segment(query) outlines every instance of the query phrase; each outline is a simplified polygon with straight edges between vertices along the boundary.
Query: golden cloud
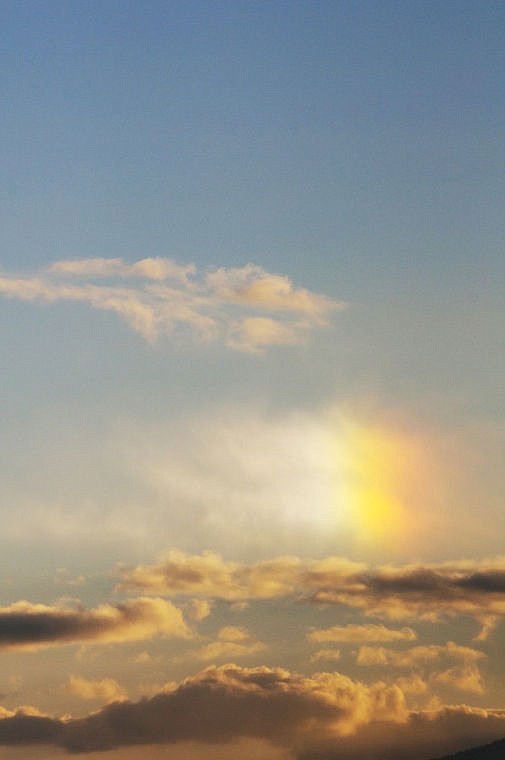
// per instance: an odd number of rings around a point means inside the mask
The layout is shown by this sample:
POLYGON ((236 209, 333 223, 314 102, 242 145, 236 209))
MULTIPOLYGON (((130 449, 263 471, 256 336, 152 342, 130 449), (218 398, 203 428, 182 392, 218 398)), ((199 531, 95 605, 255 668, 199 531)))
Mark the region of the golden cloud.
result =
MULTIPOLYGON (((292 556, 286 556, 249 565, 224 561, 220 555, 210 552, 193 556, 173 549, 157 563, 123 570, 119 588, 159 594, 171 597, 184 596, 226 600, 231 602, 294 596, 315 604, 344 606, 359 609, 365 615, 394 620, 416 619, 434 622, 445 616, 472 616, 481 621, 487 632, 492 622, 505 614, 505 556, 489 560, 446 563, 438 565, 417 565, 372 567, 333 556, 318 560, 310 560, 292 556)), ((321 636, 346 635, 337 627, 334 634, 315 634, 321 636)), ((365 635, 363 628, 356 636, 365 635)))
POLYGON ((315 629, 308 633, 307 637, 310 641, 315 642, 376 642, 410 641, 416 639, 416 634, 411 628, 405 627, 401 629, 394 629, 388 628, 383 625, 363 624, 361 625, 353 624, 344 626, 338 625, 325 629, 315 629))
POLYGON ((69 753, 96 752, 131 746, 192 743, 215 746, 244 738, 261 740, 288 750, 299 760, 328 760, 337 756, 342 760, 348 760, 408 757, 417 760, 499 738, 505 730, 505 715, 503 711, 471 708, 464 705, 428 711, 407 711, 401 689, 380 682, 368 685, 350 679, 338 673, 320 673, 308 678, 285 670, 265 667, 241 668, 234 664, 220 667, 211 667, 136 703, 126 700, 109 704, 82 718, 53 718, 25 708, 15 711, 0 710, 0 744, 15 746, 43 744, 63 748, 69 753))
POLYGON ((20 649, 33 650, 55 645, 82 642, 106 643, 149 639, 157 635, 161 635, 189 639, 192 635, 184 620, 181 611, 165 599, 140 597, 122 604, 104 604, 92 609, 51 606, 20 601, 6 607, 0 607, 0 649, 20 649))
POLYGON ((364 646, 359 649, 356 660, 359 665, 368 666, 378 665, 399 668, 414 668, 422 664, 433 662, 444 658, 459 660, 469 663, 478 661, 486 656, 482 651, 459 645, 449 641, 446 645, 432 645, 418 646, 402 650, 395 650, 382 647, 376 647, 364 646))
POLYGON ((67 688, 68 692, 85 700, 98 700, 105 703, 121 700, 126 698, 126 693, 118 683, 113 678, 106 678, 95 680, 90 680, 77 676, 71 675, 69 681, 67 688))

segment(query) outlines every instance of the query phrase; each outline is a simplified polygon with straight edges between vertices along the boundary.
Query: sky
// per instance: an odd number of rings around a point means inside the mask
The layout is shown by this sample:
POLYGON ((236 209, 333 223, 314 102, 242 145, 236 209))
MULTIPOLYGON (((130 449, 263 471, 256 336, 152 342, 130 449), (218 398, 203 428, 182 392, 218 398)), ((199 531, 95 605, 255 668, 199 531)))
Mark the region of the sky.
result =
POLYGON ((505 736, 505 494, 504 207, 504 4, 496 1, 241 1, 4 1, 0 9, 0 231, 0 510, 0 760, 82 757, 91 760, 233 760, 425 760, 505 736))

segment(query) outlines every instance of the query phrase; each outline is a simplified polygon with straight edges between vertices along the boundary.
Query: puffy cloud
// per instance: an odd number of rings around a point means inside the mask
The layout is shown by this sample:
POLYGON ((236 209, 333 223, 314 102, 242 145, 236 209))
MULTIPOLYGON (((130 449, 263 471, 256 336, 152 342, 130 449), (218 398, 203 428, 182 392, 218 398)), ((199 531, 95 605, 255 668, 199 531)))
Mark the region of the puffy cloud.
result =
POLYGON ((256 352, 272 345, 287 345, 300 342, 311 328, 326 325, 332 311, 343 308, 343 304, 305 289, 295 288, 287 277, 269 273, 257 266, 249 265, 240 268, 198 272, 193 264, 181 265, 168 258, 146 258, 130 264, 119 258, 91 258, 58 261, 35 275, 12 275, 0 277, 0 293, 10 298, 49 303, 59 301, 82 302, 96 309, 115 312, 134 330, 152 342, 160 336, 186 330, 199 341, 209 342, 221 340, 231 348, 247 352, 256 352))
POLYGON ((120 587, 169 596, 192 596, 232 601, 276 598, 286 596, 301 597, 312 603, 326 605, 341 605, 358 609, 364 614, 393 620, 418 619, 435 622, 444 616, 466 615, 475 617, 488 627, 490 619, 505 616, 505 557, 489 560, 447 563, 436 565, 419 565, 371 567, 338 557, 310 560, 287 556, 249 565, 225 561, 217 554, 208 551, 200 555, 190 555, 173 550, 157 563, 124 570, 120 587))
POLYGON ((369 642, 387 642, 407 640, 411 641, 416 639, 416 634, 411 628, 405 627, 401 629, 394 629, 388 628, 383 625, 363 624, 361 625, 353 624, 344 626, 338 625, 325 629, 316 629, 309 632, 307 636, 310 641, 317 642, 360 642, 364 641, 369 642))
POLYGON ((81 607, 50 606, 20 601, 6 607, 0 607, 0 649, 22 649, 33 650, 58 644, 69 644, 77 642, 89 642, 106 643, 147 639, 157 635, 185 638, 190 638, 192 634, 184 621, 181 611, 170 603, 162 599, 141 597, 122 604, 104 604, 92 609, 85 609, 81 607))
MULTIPOLYGON (((64 747, 71 752, 88 752, 138 744, 173 743, 192 740, 207 743, 226 742, 239 737, 258 737, 286 746, 297 746, 313 736, 339 737, 354 733, 358 727, 370 721, 390 720, 399 723, 408 717, 400 690, 380 683, 369 686, 351 680, 339 674, 318 674, 309 679, 280 669, 261 668, 243 669, 234 665, 211 667, 199 674, 148 699, 135 703, 124 701, 108 705, 82 719, 53 720, 42 716, 31 716, 30 733, 32 742, 51 743, 64 747)), ((23 729, 28 716, 8 714, 0 722, 0 744, 26 744, 28 734, 23 729)))
POLYGON ((334 557, 316 561, 306 561, 294 556, 285 556, 249 565, 224 560, 219 554, 209 551, 204 552, 200 555, 190 555, 178 550, 170 550, 157 565, 140 565, 132 569, 123 568, 120 589, 132 589, 172 596, 191 596, 238 601, 260 599, 270 599, 299 594, 305 591, 318 589, 318 576, 332 574, 336 577, 344 579, 366 569, 365 565, 334 557))
POLYGON ((407 711, 401 689, 379 682, 368 686, 337 673, 320 673, 310 677, 303 677, 285 670, 268 668, 240 668, 234 664, 211 668, 137 702, 125 701, 109 704, 82 718, 52 718, 25 708, 15 712, 4 710, 0 713, 0 745, 45 744, 63 748, 72 753, 110 750, 131 746, 194 743, 214 746, 243 738, 262 740, 288 750, 299 760, 378 760, 385 757, 397 760, 407 757, 418 760, 492 740, 502 736, 505 729, 505 712, 460 706, 421 711, 407 711))

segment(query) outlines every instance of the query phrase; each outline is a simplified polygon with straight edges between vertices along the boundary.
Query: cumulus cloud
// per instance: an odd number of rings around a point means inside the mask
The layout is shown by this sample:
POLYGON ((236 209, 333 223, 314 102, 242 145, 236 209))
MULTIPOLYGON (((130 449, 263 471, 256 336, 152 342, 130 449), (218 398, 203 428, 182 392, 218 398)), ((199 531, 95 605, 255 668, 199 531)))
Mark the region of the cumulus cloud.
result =
POLYGON ((505 616, 505 557, 489 560, 446 563, 438 565, 417 565, 373 567, 332 556, 319 560, 310 560, 292 556, 286 556, 250 565, 224 561, 220 555, 210 552, 199 555, 189 555, 173 549, 157 563, 124 570, 120 588, 159 594, 171 597, 190 596, 237 601, 295 596, 315 604, 344 606, 359 609, 363 614, 393 620, 418 619, 435 622, 445 616, 473 616, 489 628, 491 618, 505 616))
POLYGON ((50 606, 21 601, 5 607, 0 607, 0 649, 18 649, 33 650, 55 645, 82 642, 106 643, 149 639, 157 635, 161 635, 182 638, 190 638, 192 634, 184 621, 181 611, 165 599, 140 597, 122 604, 104 604, 92 609, 87 609, 80 607, 50 606))
POLYGON ((151 697, 135 702, 125 700, 109 704, 82 718, 53 718, 25 708, 14 712, 0 711, 0 745, 45 744, 63 748, 72 753, 104 751, 131 746, 163 744, 170 745, 191 741, 203 745, 218 745, 244 738, 263 740, 291 751, 298 760, 377 760, 383 758, 423 760, 427 757, 498 738, 505 729, 505 713, 461 706, 428 711, 408 711, 401 689, 380 682, 368 685, 350 679, 338 673, 320 673, 308 678, 282 669, 265 668, 241 668, 236 665, 211 667, 177 684, 172 684, 151 697))
POLYGON ((94 309, 112 311, 118 315, 134 330, 151 342, 162 336, 186 331, 200 342, 222 341, 232 349, 254 353, 272 345, 287 345, 301 342, 312 328, 327 325, 331 312, 343 308, 343 304, 325 296, 294 286, 288 277, 269 273, 260 267, 249 264, 241 268, 197 271, 194 265, 181 265, 169 258, 146 258, 129 264, 118 258, 90 258, 58 261, 40 272, 29 275, 15 274, 0 276, 0 293, 9 298, 46 303, 61 301, 83 302, 94 309))
POLYGON ((347 578, 366 569, 366 565, 335 557, 314 561, 288 555, 249 565, 225 560, 217 553, 206 551, 199 555, 191 555, 178 550, 171 550, 155 565, 140 565, 133 569, 123 568, 122 580, 118 587, 122 589, 137 590, 141 589, 148 593, 157 593, 172 597, 189 596, 236 601, 260 599, 270 599, 299 594, 304 591, 318 589, 318 575, 333 574, 335 578, 347 578))
MULTIPOLYGON (((191 740, 207 743, 226 742, 239 737, 254 737, 267 739, 280 745, 295 746, 314 734, 335 737, 353 734, 361 724, 378 720, 404 721, 408 716, 400 690, 380 683, 368 686, 338 674, 325 673, 306 678, 281 669, 260 668, 240 668, 234 664, 211 668, 138 703, 124 701, 111 704, 81 719, 53 720, 41 715, 30 726, 31 741, 35 741, 38 729, 41 742, 55 743, 72 752, 86 752, 111 749, 134 744, 171 743, 191 740)), ((27 734, 23 732, 23 716, 8 713, 0 722, 0 744, 25 743, 27 734)))

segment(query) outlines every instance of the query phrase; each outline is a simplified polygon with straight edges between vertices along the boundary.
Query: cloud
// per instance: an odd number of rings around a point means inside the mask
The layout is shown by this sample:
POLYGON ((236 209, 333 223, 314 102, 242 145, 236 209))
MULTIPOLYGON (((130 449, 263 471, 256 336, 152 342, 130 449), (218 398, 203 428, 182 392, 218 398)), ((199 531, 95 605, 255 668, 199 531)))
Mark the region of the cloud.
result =
POLYGON ((311 662, 316 662, 320 660, 333 661, 337 661, 341 659, 341 651, 338 649, 322 649, 314 653, 310 658, 311 662))
POLYGON ((193 655, 199 660, 210 662, 226 659, 230 660, 259 653, 266 648, 263 643, 254 639, 244 627, 233 626, 229 625, 222 628, 218 631, 217 640, 212 642, 197 650, 193 655))
POLYGON ((237 601, 295 596, 313 604, 338 605, 359 609, 363 614, 393 620, 418 619, 435 622, 446 616, 472 616, 489 626, 490 616, 499 617, 505 615, 505 556, 489 560, 446 563, 438 565, 417 565, 372 567, 333 556, 318 560, 301 559, 295 556, 286 556, 250 565, 224 561, 220 555, 210 552, 193 556, 173 549, 155 565, 140 565, 132 569, 123 569, 120 588, 174 597, 189 596, 237 601))
POLYGON ((90 680, 77 676, 71 675, 69 681, 67 688, 68 692, 85 700, 98 700, 102 702, 111 702, 121 700, 126 698, 126 693, 118 683, 113 678, 105 678, 97 680, 90 680))
POLYGON ((298 760, 378 760, 386 756, 395 760, 406 757, 416 760, 499 738, 505 730, 505 712, 459 706, 427 711, 407 711, 401 689, 379 682, 368 685, 350 679, 338 673, 320 673, 308 678, 277 668, 241 668, 236 665, 211 666, 198 674, 138 702, 124 701, 109 704, 82 718, 53 718, 24 707, 16 712, 4 710, 0 711, 0 745, 46 744, 66 749, 70 753, 97 752, 131 746, 164 744, 171 745, 190 741, 202 745, 223 744, 243 738, 265 740, 276 746, 290 750, 298 760))
POLYGON ((329 317, 333 311, 343 308, 343 304, 328 297, 295 287, 286 276, 268 273, 260 267, 249 264, 241 268, 197 271, 194 265, 180 265, 168 258, 146 258, 130 264, 119 258, 92 258, 58 261, 38 273, 31 275, 10 274, 0 277, 0 293, 9 298, 46 303, 61 301, 83 302, 94 309, 112 311, 118 315, 134 330, 151 342, 161 336, 188 332, 196 341, 208 343, 219 341, 236 350, 253 353, 273 345, 288 345, 301 342, 311 329, 327 325, 329 317))
POLYGON ((478 668, 475 665, 467 664, 465 665, 451 668, 441 672, 432 674, 430 680, 430 684, 447 686, 454 689, 479 694, 483 694, 485 690, 482 681, 482 677, 478 668))
POLYGON ((461 660, 467 663, 474 662, 485 657, 484 652, 467 647, 458 645, 453 642, 449 642, 445 645, 432 645, 418 646, 399 651, 382 647, 372 647, 366 646, 360 647, 357 656, 357 664, 368 667, 376 665, 400 668, 414 668, 419 665, 439 660, 444 657, 455 660, 461 660))
POLYGON ((488 710, 459 705, 442 707, 436 710, 412 711, 407 721, 400 723, 387 722, 366 724, 355 736, 343 737, 337 741, 323 739, 297 754, 297 760, 370 760, 406 760, 425 760, 432 757, 439 757, 502 738, 505 731, 505 712, 500 710, 488 710))
POLYGON ((366 565, 335 557, 314 561, 307 561, 294 556, 286 556, 248 565, 242 563, 226 561, 217 553, 206 551, 199 555, 190 555, 178 550, 170 550, 157 565, 140 565, 132 569, 124 568, 118 589, 135 590, 141 589, 148 593, 159 593, 168 596, 191 596, 232 601, 239 601, 259 599, 270 599, 299 594, 312 589, 319 573, 332 573, 335 577, 346 578, 366 569, 366 565))
MULTIPOLYGON (((383 683, 367 686, 339 674, 319 674, 311 678, 305 678, 282 669, 260 668, 241 668, 235 665, 208 668, 199 674, 137 703, 126 701, 113 703, 81 719, 52 720, 44 716, 31 717, 30 732, 32 742, 37 742, 37 731, 41 742, 62 746, 71 752, 88 752, 138 744, 173 743, 191 740, 205 743, 226 742, 239 737, 254 737, 268 739, 276 744, 292 746, 306 741, 307 735, 342 736, 354 733, 359 726, 371 720, 404 721, 407 715, 401 693, 396 687, 386 687, 383 683)), ((25 744, 28 734, 23 731, 24 715, 6 714, 0 722, 0 744, 25 744)))
POLYGON ((184 621, 181 611, 165 600, 153 598, 138 598, 122 604, 104 604, 92 609, 51 606, 20 601, 6 607, 0 607, 0 649, 20 649, 33 650, 55 645, 82 642, 106 643, 149 639, 157 635, 185 638, 190 638, 192 634, 184 621))
POLYGON ((313 642, 360 642, 364 641, 371 642, 385 642, 411 640, 416 640, 416 634, 411 628, 405 627, 399 630, 387 628, 383 625, 364 624, 362 625, 345 625, 347 626, 336 625, 327 629, 317 629, 313 630, 307 634, 307 638, 313 642))

